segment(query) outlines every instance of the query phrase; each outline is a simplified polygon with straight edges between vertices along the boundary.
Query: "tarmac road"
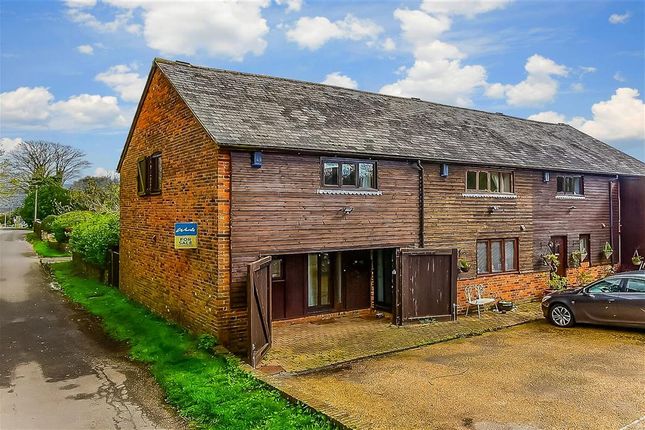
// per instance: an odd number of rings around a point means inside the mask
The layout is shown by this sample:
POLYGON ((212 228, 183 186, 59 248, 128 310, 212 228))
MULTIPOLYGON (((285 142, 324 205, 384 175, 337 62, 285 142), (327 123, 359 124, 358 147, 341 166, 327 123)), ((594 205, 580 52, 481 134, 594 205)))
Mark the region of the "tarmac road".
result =
POLYGON ((15 429, 187 429, 186 423, 163 401, 163 394, 147 370, 127 359, 127 348, 105 336, 97 320, 66 300, 62 294, 51 287, 49 279, 30 246, 24 239, 26 231, 0 230, 0 428, 4 430, 15 429))

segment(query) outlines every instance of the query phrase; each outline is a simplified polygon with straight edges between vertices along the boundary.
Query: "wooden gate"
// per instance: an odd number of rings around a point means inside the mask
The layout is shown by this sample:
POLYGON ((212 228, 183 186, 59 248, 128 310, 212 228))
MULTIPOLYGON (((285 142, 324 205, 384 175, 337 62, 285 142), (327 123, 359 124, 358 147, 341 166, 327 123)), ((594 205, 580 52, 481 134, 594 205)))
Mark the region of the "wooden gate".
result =
POLYGON ((454 316, 457 297, 456 290, 458 269, 457 264, 457 250, 430 250, 418 248, 420 249, 402 249, 397 252, 397 260, 398 272, 395 298, 396 302, 394 315, 395 323, 400 326, 406 322, 428 318, 444 318, 454 316))
POLYGON ((250 364, 255 368, 270 348, 272 339, 271 328, 271 271, 270 269, 271 257, 267 256, 249 264, 248 269, 247 288, 248 308, 248 330, 249 348, 248 359, 250 364))

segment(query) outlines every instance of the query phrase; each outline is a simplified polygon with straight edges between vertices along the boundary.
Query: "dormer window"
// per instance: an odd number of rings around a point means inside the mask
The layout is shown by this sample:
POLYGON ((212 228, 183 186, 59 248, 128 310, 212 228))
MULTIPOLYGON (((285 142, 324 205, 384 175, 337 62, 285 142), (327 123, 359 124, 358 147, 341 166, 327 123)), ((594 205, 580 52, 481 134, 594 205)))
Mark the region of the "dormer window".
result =
POLYGON ((582 176, 557 176, 557 193, 564 195, 584 195, 584 182, 582 176))

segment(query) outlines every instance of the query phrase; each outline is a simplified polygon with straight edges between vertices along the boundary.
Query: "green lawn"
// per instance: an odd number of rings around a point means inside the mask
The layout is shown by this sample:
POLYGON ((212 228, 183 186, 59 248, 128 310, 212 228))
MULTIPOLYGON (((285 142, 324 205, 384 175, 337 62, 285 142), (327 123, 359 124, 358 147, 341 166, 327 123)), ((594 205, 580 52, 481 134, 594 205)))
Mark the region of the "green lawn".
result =
POLYGON ((49 258, 54 257, 62 257, 69 256, 70 254, 51 247, 44 241, 38 239, 34 233, 27 234, 26 240, 31 243, 33 247, 35 252, 41 257, 45 257, 49 258))
POLYGON ((128 342, 130 346, 130 356, 134 359, 149 365, 150 370, 166 394, 166 400, 178 409, 180 414, 190 419, 198 428, 215 429, 330 429, 334 427, 325 417, 288 401, 277 392, 264 384, 240 368, 238 359, 229 355, 213 354, 200 350, 200 344, 207 343, 182 329, 156 316, 145 308, 129 300, 117 290, 95 281, 75 276, 72 272, 70 263, 58 263, 51 266, 55 277, 68 297, 83 306, 91 313, 101 318, 106 332, 115 339, 128 342))

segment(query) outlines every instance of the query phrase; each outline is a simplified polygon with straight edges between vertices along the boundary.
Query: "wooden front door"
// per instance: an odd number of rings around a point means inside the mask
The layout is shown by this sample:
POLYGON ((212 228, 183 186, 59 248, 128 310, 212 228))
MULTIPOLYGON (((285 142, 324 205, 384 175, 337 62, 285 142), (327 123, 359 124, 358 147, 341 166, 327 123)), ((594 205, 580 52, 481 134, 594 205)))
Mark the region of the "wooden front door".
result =
POLYGON ((249 341, 248 354, 249 363, 254 369, 266 353, 267 353, 271 346, 272 338, 271 332, 272 328, 271 323, 271 299, 272 285, 270 265, 272 257, 268 256, 249 264, 248 269, 247 286, 248 310, 248 337, 249 341))
POLYGON ((343 286, 345 297, 345 310, 365 309, 370 307, 370 291, 371 269, 371 262, 370 251, 350 251, 342 253, 341 259, 343 286))
POLYGON ((553 251, 558 257, 558 267, 556 273, 560 276, 566 276, 567 258, 567 236, 552 236, 551 241, 553 245, 553 251))
POLYGON ((457 269, 457 250, 402 249, 398 253, 398 279, 396 283, 396 304, 394 312, 395 324, 400 325, 408 321, 431 318, 453 317, 456 301, 457 269))

